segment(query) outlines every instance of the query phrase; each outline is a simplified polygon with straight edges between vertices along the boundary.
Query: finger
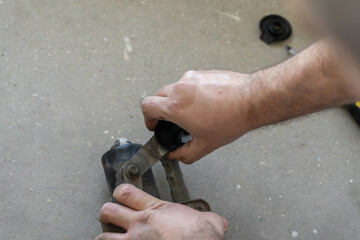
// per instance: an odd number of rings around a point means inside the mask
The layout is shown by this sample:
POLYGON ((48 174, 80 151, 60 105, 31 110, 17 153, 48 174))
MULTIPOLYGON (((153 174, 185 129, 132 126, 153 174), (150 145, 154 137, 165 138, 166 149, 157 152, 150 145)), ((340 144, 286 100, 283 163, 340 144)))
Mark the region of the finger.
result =
POLYGON ((169 92, 170 92, 173 86, 173 84, 169 84, 171 85, 167 85, 158 90, 157 94, 156 95, 156 96, 167 97, 169 92))
POLYGON ((207 154, 210 153, 205 146, 202 142, 194 138, 188 142, 181 147, 172 152, 167 153, 167 158, 171 160, 178 160, 186 164, 191 164, 196 161, 198 160, 207 154))
POLYGON ((120 204, 110 203, 111 202, 104 204, 100 212, 99 221, 106 224, 110 223, 115 225, 118 226, 128 229, 130 225, 134 220, 136 213, 135 211, 124 206, 118 205, 120 204))
POLYGON ((148 119, 144 118, 144 121, 147 128, 151 131, 153 131, 155 128, 159 120, 152 119, 148 119))
POLYGON ((128 207, 139 211, 144 210, 153 206, 158 203, 162 202, 164 202, 152 196, 133 186, 129 184, 122 184, 116 188, 113 195, 116 200, 122 204, 128 207))
POLYGON ((158 120, 166 120, 168 114, 167 113, 167 98, 165 97, 151 96, 152 97, 147 97, 143 99, 141 106, 144 117, 145 123, 147 127, 150 131, 154 129, 156 125, 158 120))
POLYGON ((94 238, 94 240, 128 240, 130 239, 127 233, 123 234, 119 233, 110 233, 109 232, 101 234, 94 238))
POLYGON ((214 213, 210 212, 204 212, 201 214, 203 214, 208 217, 207 218, 209 221, 213 223, 214 228, 216 228, 218 232, 222 232, 225 233, 228 229, 228 223, 226 219, 225 218, 218 215, 214 213))
POLYGON ((223 221, 224 232, 227 232, 228 228, 229 224, 228 226, 228 221, 223 217, 221 217, 222 223, 223 221))

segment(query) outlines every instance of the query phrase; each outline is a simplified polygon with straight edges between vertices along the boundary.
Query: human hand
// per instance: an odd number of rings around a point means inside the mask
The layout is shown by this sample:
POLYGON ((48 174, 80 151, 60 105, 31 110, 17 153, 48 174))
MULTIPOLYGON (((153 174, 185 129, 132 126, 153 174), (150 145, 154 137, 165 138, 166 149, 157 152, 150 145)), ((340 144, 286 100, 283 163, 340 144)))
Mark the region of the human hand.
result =
POLYGON ((225 219, 211 212, 200 212, 180 204, 166 202, 158 199, 128 184, 123 184, 116 188, 114 192, 114 198, 123 205, 112 203, 107 203, 102 207, 99 218, 101 222, 106 224, 110 223, 121 227, 127 230, 127 233, 104 233, 94 238, 94 240, 188 240, 194 239, 199 240, 224 240, 224 234, 228 226, 225 219))
POLYGON ((179 160, 185 163, 190 164, 216 149, 229 143, 235 140, 250 130, 249 122, 247 118, 249 109, 249 91, 250 75, 227 71, 189 71, 176 83, 166 86, 159 90, 156 96, 148 97, 143 100, 142 107, 145 123, 149 130, 153 130, 159 120, 164 120, 172 122, 178 125, 191 134, 192 140, 177 150, 168 154, 167 158, 179 160))

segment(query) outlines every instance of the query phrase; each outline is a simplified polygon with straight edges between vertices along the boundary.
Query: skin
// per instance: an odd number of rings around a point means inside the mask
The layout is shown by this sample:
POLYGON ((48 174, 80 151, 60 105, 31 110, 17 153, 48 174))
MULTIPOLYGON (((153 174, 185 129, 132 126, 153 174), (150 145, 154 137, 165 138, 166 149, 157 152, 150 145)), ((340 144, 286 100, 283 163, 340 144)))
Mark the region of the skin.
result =
POLYGON ((235 140, 251 130, 331 107, 342 105, 360 99, 360 81, 357 80, 360 76, 353 60, 335 43, 328 40, 323 40, 316 43, 296 56, 276 66, 250 74, 244 74, 227 71, 189 71, 176 83, 164 87, 154 96, 145 98, 141 104, 146 126, 152 131, 159 120, 166 120, 176 123, 191 134, 192 140, 174 152, 168 154, 168 159, 176 159, 188 164, 193 163, 216 149, 235 140))
POLYGON ((111 223, 122 227, 127 230, 127 233, 104 233, 96 237, 95 240, 168 240, 181 240, 196 239, 219 240, 225 239, 224 234, 227 229, 227 221, 223 218, 211 212, 199 212, 183 205, 162 201, 138 189, 131 185, 123 184, 116 188, 114 192, 114 198, 123 205, 111 203, 107 203, 102 207, 99 218, 100 222, 105 223, 111 223))
MULTIPOLYGON (((252 74, 244 74, 227 71, 189 71, 176 83, 166 86, 159 90, 156 96, 147 97, 143 100, 142 107, 146 126, 152 131, 156 125, 158 120, 166 120, 176 123, 191 134, 192 140, 176 151, 168 154, 168 159, 177 159, 185 163, 190 164, 216 149, 233 141, 250 131, 260 127, 275 123, 331 107, 338 106, 360 100, 360 75, 358 65, 346 52, 334 42, 327 40, 322 40, 285 62, 271 68, 262 70, 252 74)), ((115 191, 114 196, 123 206, 111 203, 105 204, 100 213, 99 220, 104 223, 111 223, 127 229, 127 234, 109 233, 104 233, 94 239, 101 240, 147 240, 156 239, 161 240, 202 239, 213 240, 224 239, 224 234, 227 229, 227 224, 225 219, 213 213, 202 213, 184 206, 159 200, 129 185, 121 185, 115 191)))

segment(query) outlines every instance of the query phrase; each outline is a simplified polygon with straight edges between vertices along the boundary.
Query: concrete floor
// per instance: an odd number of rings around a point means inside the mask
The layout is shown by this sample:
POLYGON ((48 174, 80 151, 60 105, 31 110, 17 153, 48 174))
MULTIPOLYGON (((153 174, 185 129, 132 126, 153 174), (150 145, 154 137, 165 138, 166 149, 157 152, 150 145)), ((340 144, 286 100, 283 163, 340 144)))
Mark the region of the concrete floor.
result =
MULTIPOLYGON (((185 71, 193 69, 225 69, 243 72, 250 72, 282 61, 289 57, 283 47, 290 43, 295 49, 303 49, 312 42, 295 24, 293 38, 283 44, 278 44, 270 47, 259 41, 258 21, 266 14, 277 13, 292 19, 280 0, 182 1, 168 1, 154 0, 132 1, 98 0, 90 1, 0 0, 0 134, 0 239, 24 240, 31 239, 90 239, 101 232, 97 217, 99 209, 109 198, 100 160, 101 155, 111 146, 115 138, 123 136, 135 142, 144 143, 151 135, 143 125, 140 103, 143 97, 153 94, 163 85, 177 81, 185 71)), ((192 198, 202 197, 209 201, 214 211, 228 219, 230 223, 227 239, 267 240, 304 239, 349 240, 360 239, 360 164, 359 157, 360 129, 343 109, 333 109, 279 125, 257 130, 206 157, 192 166, 182 166, 192 198)), ((160 189, 167 189, 162 168, 157 165, 154 169, 160 189)))

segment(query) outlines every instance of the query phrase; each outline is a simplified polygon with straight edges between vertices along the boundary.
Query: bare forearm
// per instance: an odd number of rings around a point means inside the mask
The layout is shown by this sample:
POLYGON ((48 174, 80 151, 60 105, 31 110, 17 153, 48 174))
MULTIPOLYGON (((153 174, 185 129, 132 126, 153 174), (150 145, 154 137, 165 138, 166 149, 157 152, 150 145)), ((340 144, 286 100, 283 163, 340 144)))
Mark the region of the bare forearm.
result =
POLYGON ((356 74, 350 72, 350 67, 346 65, 345 55, 339 51, 335 51, 333 43, 326 41, 321 41, 308 48, 296 56, 281 64, 274 67, 257 72, 252 77, 253 81, 250 82, 250 92, 257 94, 250 94, 248 114, 249 120, 253 129, 263 126, 279 122, 327 108, 342 105, 360 99, 360 80, 356 79, 356 74))
POLYGON ((316 44, 289 60, 271 68, 263 70, 253 74, 244 74, 226 71, 189 71, 177 82, 160 89, 157 95, 143 100, 142 107, 146 124, 149 129, 154 129, 158 119, 166 120, 175 123, 191 133, 192 139, 182 147, 168 154, 168 158, 177 159, 185 163, 192 163, 214 150, 231 142, 254 129, 327 108, 344 104, 360 99, 360 74, 355 70, 351 71, 350 62, 338 47, 327 41, 323 41, 316 44))

